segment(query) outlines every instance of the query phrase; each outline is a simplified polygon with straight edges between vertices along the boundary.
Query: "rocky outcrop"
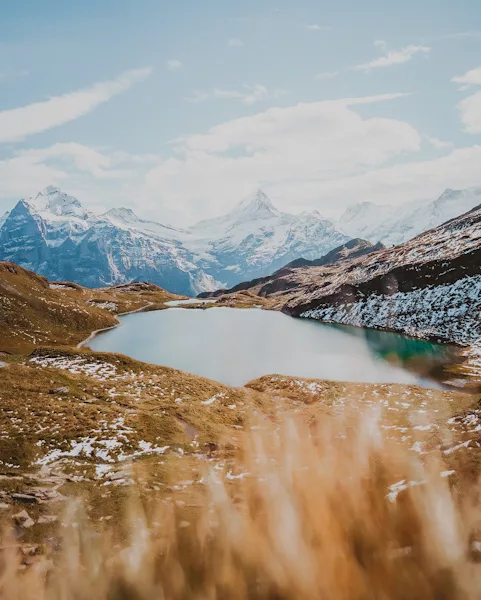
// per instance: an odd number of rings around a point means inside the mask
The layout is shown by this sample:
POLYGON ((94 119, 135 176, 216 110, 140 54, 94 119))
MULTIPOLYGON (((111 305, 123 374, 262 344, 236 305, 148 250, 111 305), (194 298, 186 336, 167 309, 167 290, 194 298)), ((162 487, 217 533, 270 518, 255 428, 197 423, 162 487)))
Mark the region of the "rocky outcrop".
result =
POLYGON ((380 242, 373 244, 370 241, 358 238, 356 238, 336 248, 319 259, 309 260, 302 258, 298 259, 287 264, 284 268, 289 269, 302 267, 321 266, 335 263, 342 260, 358 258, 379 250, 383 249, 384 245, 380 242))
MULTIPOLYGON (((323 274, 313 288, 304 291, 286 302, 283 310, 292 315, 358 326, 380 328, 401 331, 415 336, 467 344, 481 337, 481 208, 477 208, 395 248, 378 252, 363 259, 355 260, 323 274)), ((313 272, 308 277, 312 281, 313 272)))
POLYGON ((296 260, 289 263, 277 271, 272 275, 258 278, 238 284, 229 289, 222 288, 213 292, 205 292, 198 295, 199 298, 218 297, 227 294, 231 294, 260 287, 259 296, 267 296, 269 293, 289 289, 298 286, 294 281, 290 281, 285 275, 289 275, 291 270, 299 268, 332 264, 342 260, 363 256, 376 251, 385 247, 380 243, 373 245, 368 240, 354 239, 336 248, 319 259, 309 260, 302 258, 296 260))
POLYGON ((342 259, 328 265, 286 269, 269 278, 252 282, 246 289, 270 300, 271 306, 293 316, 349 325, 398 331, 417 337, 468 344, 481 337, 481 206, 394 248, 382 249, 362 257, 342 259))

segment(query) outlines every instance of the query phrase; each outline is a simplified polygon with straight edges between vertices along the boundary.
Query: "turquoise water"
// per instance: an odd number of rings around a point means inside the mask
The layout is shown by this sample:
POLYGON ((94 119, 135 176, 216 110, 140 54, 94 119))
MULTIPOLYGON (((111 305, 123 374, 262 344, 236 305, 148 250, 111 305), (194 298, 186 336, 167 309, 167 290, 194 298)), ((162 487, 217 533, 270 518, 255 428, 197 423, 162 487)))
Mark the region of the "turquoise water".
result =
POLYGON ((428 384, 416 373, 390 363, 420 362, 425 373, 445 361, 448 352, 445 346, 407 338, 396 334, 332 326, 309 320, 295 319, 278 312, 255 309, 242 310, 222 307, 205 310, 174 308, 161 311, 132 314, 121 318, 122 326, 99 335, 88 345, 94 350, 122 353, 139 360, 172 367, 236 386, 240 386, 262 375, 275 374, 358 382, 391 382, 428 384))

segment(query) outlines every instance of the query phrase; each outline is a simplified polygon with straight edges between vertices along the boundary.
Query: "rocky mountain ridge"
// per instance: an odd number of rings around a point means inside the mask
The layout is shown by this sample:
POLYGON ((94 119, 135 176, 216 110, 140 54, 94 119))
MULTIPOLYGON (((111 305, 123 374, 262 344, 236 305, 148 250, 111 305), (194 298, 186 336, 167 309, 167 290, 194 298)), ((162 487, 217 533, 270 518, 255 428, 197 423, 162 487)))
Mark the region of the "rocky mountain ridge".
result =
POLYGON ((244 284, 243 288, 264 298, 270 298, 273 307, 293 316, 315 319, 326 322, 397 331, 414 336, 467 345, 481 339, 481 205, 470 211, 393 248, 385 248, 361 257, 339 260, 333 264, 285 269, 270 277, 244 284))
POLYGON ((254 287, 258 290, 260 285, 267 284, 273 281, 281 280, 285 275, 298 268, 325 265, 329 265, 350 258, 357 258, 379 250, 385 247, 381 244, 372 245, 369 241, 360 239, 354 239, 334 249, 319 259, 310 261, 305 259, 298 259, 289 263, 271 275, 259 278, 238 284, 229 289, 220 289, 213 292, 203 292, 197 296, 202 299, 211 297, 213 298, 249 290, 254 287))

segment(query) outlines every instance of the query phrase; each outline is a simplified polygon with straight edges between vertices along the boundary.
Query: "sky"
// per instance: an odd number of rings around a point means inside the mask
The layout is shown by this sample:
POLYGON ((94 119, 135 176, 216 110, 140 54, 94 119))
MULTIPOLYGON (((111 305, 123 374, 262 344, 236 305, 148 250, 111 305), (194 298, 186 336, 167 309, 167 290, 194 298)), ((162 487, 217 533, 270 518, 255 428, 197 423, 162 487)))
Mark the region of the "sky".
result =
POLYGON ((439 196, 445 188, 481 187, 481 5, 479 0, 329 0, 174 0, 85 0, 76 3, 59 0, 18 0, 0 4, 0 212, 10 209, 20 198, 33 196, 48 185, 56 185, 98 213, 116 206, 130 207, 141 217, 181 226, 223 213, 258 188, 262 188, 278 208, 292 213, 315 209, 334 219, 348 206, 365 201, 395 205, 439 196))

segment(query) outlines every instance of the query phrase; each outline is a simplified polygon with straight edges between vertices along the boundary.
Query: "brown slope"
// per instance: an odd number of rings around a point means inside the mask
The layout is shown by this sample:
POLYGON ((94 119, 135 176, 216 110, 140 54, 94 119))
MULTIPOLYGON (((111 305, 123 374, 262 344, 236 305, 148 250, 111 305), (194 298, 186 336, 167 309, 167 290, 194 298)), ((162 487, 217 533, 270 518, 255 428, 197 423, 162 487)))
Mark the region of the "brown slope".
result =
MULTIPOLYGON (((298 272, 295 278, 300 293, 288 301, 285 307, 286 312, 296 315, 309 308, 319 307, 320 304, 337 305, 355 302, 368 296, 379 295, 389 296, 399 292, 407 293, 429 287, 452 284, 463 278, 481 275, 481 206, 470 212, 422 234, 411 240, 395 247, 381 250, 366 257, 338 263, 330 268, 305 270, 298 272)), ((260 292, 267 295, 276 291, 265 286, 260 292)))
POLYGON ((116 288, 93 290, 70 283, 49 283, 45 278, 12 263, 0 262, 0 352, 9 353, 21 353, 30 351, 39 345, 75 345, 95 330, 110 327, 117 323, 116 314, 138 309, 148 306, 159 306, 163 302, 177 297, 149 284, 133 284, 116 288))

